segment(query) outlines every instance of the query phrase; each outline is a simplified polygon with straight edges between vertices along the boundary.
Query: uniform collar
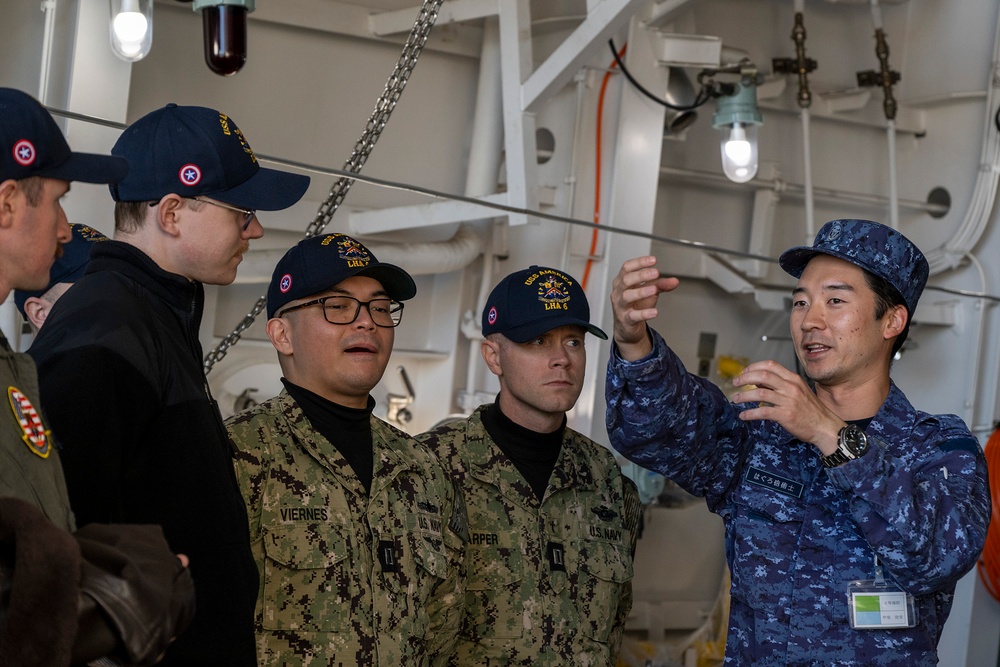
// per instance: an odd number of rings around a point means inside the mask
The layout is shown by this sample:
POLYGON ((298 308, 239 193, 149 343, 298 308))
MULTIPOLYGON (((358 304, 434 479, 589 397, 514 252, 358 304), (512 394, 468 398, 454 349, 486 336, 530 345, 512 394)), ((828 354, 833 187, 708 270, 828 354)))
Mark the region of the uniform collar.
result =
MULTIPOLYGON (((314 429, 302 409, 283 388, 278 397, 280 409, 288 424, 289 431, 301 447, 321 465, 337 476, 343 485, 356 493, 364 495, 364 488, 346 459, 330 441, 314 429)), ((408 437, 379 419, 371 415, 373 453, 375 460, 370 496, 373 496, 389 485, 396 476, 406 471, 419 470, 408 453, 408 449, 401 440, 408 437)))
MULTIPOLYGON (((534 493, 527 482, 513 464, 488 435, 482 422, 482 413, 489 405, 479 407, 464 424, 466 430, 462 449, 471 476, 475 478, 498 487, 503 495, 523 505, 527 499, 535 499, 534 493)), ((579 441, 580 435, 566 427, 563 432, 563 443, 546 491, 546 496, 565 489, 596 489, 595 477, 589 467, 585 465, 585 457, 579 441)))

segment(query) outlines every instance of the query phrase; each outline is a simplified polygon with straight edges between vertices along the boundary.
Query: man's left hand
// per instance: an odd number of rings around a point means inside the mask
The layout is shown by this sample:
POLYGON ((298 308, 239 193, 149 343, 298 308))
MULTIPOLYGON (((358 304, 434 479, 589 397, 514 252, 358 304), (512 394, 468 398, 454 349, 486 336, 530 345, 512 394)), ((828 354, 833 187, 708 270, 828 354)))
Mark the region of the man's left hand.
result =
POLYGON ((736 403, 759 403, 758 407, 740 412, 740 418, 744 421, 763 419, 777 422, 791 434, 800 440, 814 444, 824 456, 837 451, 838 432, 846 423, 824 405, 801 377, 772 359, 749 364, 733 381, 734 386, 747 388, 733 395, 732 400, 736 403))

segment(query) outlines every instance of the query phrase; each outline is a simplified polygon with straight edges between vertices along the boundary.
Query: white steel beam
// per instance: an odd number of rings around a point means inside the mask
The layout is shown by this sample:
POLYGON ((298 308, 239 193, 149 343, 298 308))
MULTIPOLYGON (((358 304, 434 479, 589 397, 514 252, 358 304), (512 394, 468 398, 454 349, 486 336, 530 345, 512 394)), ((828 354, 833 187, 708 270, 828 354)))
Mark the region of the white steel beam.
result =
MULTIPOLYGON (((435 24, 437 26, 453 23, 461 23, 497 15, 498 11, 497 0, 450 0, 442 3, 435 24)), ((403 33, 408 33, 412 27, 419 7, 415 6, 407 9, 383 12, 369 15, 368 20, 369 29, 375 36, 386 36, 403 33)))
MULTIPOLYGON (((504 127, 504 142, 509 202, 512 206, 533 209, 537 208, 537 201, 529 184, 536 183, 536 130, 534 114, 525 112, 521 102, 521 88, 532 67, 532 49, 529 0, 499 0, 499 17, 501 64, 501 81, 504 127)), ((528 221, 524 215, 510 214, 509 221, 511 225, 523 224, 528 221)))
POLYGON ((624 25, 640 5, 646 4, 649 0, 603 0, 593 6, 586 18, 574 31, 524 83, 521 100, 524 111, 533 111, 569 82, 584 63, 593 56, 595 44, 602 46, 618 30, 624 25))
MULTIPOLYGON (((368 211, 352 211, 348 218, 349 228, 358 235, 368 235, 410 229, 457 223, 499 217, 507 214, 491 208, 467 202, 450 200, 431 203, 372 210, 368 211)), ((504 205, 509 202, 506 192, 479 197, 482 201, 504 205)))

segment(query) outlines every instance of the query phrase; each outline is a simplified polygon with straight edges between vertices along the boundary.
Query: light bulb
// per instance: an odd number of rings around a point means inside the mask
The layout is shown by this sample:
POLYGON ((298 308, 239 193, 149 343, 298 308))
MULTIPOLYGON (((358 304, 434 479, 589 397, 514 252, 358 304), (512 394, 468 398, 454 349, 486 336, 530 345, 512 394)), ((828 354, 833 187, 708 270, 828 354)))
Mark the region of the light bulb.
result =
POLYGON ((225 76, 234 74, 242 68, 247 59, 247 7, 224 4, 219 4, 206 7, 202 11, 203 21, 204 51, 206 63, 213 72, 225 76))
POLYGON ((757 146, 755 126, 746 126, 738 122, 731 125, 727 134, 724 127, 721 145, 721 151, 723 170, 727 177, 734 182, 741 183, 749 181, 756 175, 758 167, 757 146))
POLYGON ((758 152, 757 129, 763 122, 756 100, 756 89, 757 83, 755 78, 743 78, 738 82, 720 89, 716 110, 711 124, 722 133, 720 146, 723 170, 726 176, 733 182, 742 183, 748 182, 756 175, 758 168, 758 152))
POLYGON ((130 62, 134 62, 146 56, 151 48, 152 36, 152 0, 110 0, 111 14, 111 41, 112 49, 118 57, 130 62))
POLYGON ((144 15, 138 12, 121 12, 113 19, 113 29, 122 46, 122 50, 131 56, 138 53, 148 28, 148 23, 144 15))

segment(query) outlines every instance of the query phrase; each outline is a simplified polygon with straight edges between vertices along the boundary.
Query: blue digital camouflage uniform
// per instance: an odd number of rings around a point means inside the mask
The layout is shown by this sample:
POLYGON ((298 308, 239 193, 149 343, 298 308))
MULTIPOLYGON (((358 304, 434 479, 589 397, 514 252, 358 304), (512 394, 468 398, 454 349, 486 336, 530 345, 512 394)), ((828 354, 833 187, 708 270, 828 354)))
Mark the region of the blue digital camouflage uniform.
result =
POLYGON ((624 626, 632 601, 633 558, 640 510, 637 488, 622 473, 610 450, 567 428, 560 453, 541 504, 523 476, 489 437, 481 419, 485 404, 466 420, 442 426, 418 437, 434 450, 460 486, 468 509, 470 541, 466 549, 466 608, 452 665, 478 666, 613 666, 622 641, 624 626))
POLYGON ((725 520, 727 560, 733 577, 726 665, 796 665, 935 666, 937 642, 951 606, 955 582, 974 565, 983 545, 991 511, 985 461, 978 442, 955 415, 932 415, 915 410, 893 383, 888 397, 866 430, 873 445, 863 457, 826 470, 815 447, 797 440, 774 421, 741 422, 738 412, 751 406, 732 405, 711 382, 688 373, 660 336, 652 331, 654 350, 646 359, 626 363, 613 349, 607 376, 607 425, 613 446, 642 467, 662 473, 693 494, 706 497, 709 508, 725 520), (847 586, 853 580, 874 579, 876 554, 888 579, 916 597, 917 627, 897 630, 854 630, 848 624, 847 586))
POLYGON ((467 531, 464 509, 455 487, 431 453, 407 435, 372 416, 374 472, 370 496, 335 446, 317 432, 286 390, 280 395, 227 420, 227 427, 238 451, 235 457, 237 475, 248 509, 253 552, 261 575, 255 622, 259 665, 387 666, 444 664, 453 646, 464 598, 460 568, 467 531))

